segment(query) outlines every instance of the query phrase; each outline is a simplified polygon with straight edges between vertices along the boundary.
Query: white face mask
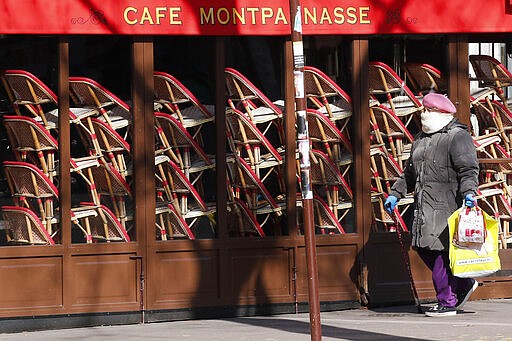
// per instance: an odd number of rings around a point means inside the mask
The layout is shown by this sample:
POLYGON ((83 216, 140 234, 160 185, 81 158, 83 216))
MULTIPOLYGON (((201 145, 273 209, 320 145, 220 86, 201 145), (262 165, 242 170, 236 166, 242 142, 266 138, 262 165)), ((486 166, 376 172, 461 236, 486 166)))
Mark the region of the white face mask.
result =
POLYGON ((449 113, 443 113, 435 111, 429 111, 427 110, 421 113, 421 117, 422 129, 424 133, 430 134, 434 133, 440 130, 453 120, 453 114, 449 113))

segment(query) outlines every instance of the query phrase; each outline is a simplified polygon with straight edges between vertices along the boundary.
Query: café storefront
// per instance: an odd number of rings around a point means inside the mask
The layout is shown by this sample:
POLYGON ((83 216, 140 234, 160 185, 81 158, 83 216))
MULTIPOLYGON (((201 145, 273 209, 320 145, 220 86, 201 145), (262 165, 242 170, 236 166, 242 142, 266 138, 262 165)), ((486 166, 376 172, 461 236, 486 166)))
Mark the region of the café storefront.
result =
MULTIPOLYGON (((2 109, 2 232, 0 252, 0 330, 52 328, 112 323, 133 323, 220 316, 257 315, 307 310, 308 293, 302 211, 296 172, 296 143, 290 10, 287 1, 187 1, 69 1, 59 2, 5 0, 0 13, 0 64, 3 71, 2 109), (280 104, 280 125, 270 125, 267 137, 282 153, 279 171, 259 178, 269 191, 260 190, 255 199, 259 204, 269 192, 270 211, 249 208, 249 190, 239 168, 233 169, 234 136, 230 93, 226 87, 226 68, 235 69, 253 82, 269 100, 280 104), (158 86, 155 71, 176 77, 202 104, 211 115, 182 129, 195 140, 186 146, 168 144, 176 135, 167 135, 163 121, 180 101, 156 101, 158 86), (47 205, 33 211, 54 244, 15 241, 9 230, 15 225, 5 212, 22 211, 11 207, 38 205, 47 205), (31 117, 53 146, 39 152, 23 151, 15 144, 18 128, 29 119, 16 120, 16 116, 31 117), (33 81, 30 93, 41 99, 36 86, 52 90, 54 95, 42 103, 24 102, 14 76, 33 81), (20 183, 31 182, 37 175, 51 183, 34 185, 37 193, 16 192, 16 176, 25 171, 35 172, 20 183), (100 106, 84 105, 94 86, 112 95, 100 106), (197 170, 185 160, 197 144, 204 152, 204 167, 197 170), (95 230, 95 224, 110 231, 110 238, 95 230), (83 84, 89 84, 89 92, 80 93, 83 84), (173 174, 181 160, 185 166, 173 174)), ((426 3, 391 0, 382 1, 360 0, 335 4, 325 1, 301 1, 306 65, 322 70, 350 96, 351 116, 343 130, 350 139, 350 166, 343 175, 350 203, 340 216, 327 201, 327 186, 319 186, 317 212, 334 212, 334 228, 315 225, 321 309, 328 310, 412 302, 413 298, 396 233, 376 218, 371 151, 370 96, 370 61, 386 63, 405 79, 401 66, 407 61, 433 64, 443 73, 447 93, 457 107, 460 120, 469 124, 472 97, 469 56, 472 47, 490 43, 505 61, 511 44, 512 10, 508 1, 433 1, 426 3)), ((511 261, 506 229, 500 252, 502 271, 480 280, 483 284, 474 296, 480 299, 512 296, 511 261)), ((429 273, 414 252, 410 251, 413 274, 421 300, 435 299, 429 273)))

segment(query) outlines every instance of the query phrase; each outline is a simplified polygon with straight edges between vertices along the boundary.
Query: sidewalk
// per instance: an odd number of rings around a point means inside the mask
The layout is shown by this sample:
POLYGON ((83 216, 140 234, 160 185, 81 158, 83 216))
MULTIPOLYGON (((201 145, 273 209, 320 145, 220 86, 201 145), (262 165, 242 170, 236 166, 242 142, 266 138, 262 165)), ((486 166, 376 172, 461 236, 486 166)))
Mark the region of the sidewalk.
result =
MULTIPOLYGON (((322 331, 323 340, 451 340, 512 340, 512 299, 497 299, 493 300, 470 301, 456 316, 431 318, 417 313, 416 306, 406 306, 379 308, 370 310, 360 309, 321 313, 322 331)), ((71 340, 121 340, 125 341, 146 340, 178 340, 237 341, 242 340, 267 341, 310 340, 309 314, 285 314, 287 315, 247 317, 222 319, 182 321, 118 326, 108 326, 7 334, 0 334, 0 340, 36 340, 40 341, 71 340)), ((423 310, 433 304, 425 304, 423 310)))

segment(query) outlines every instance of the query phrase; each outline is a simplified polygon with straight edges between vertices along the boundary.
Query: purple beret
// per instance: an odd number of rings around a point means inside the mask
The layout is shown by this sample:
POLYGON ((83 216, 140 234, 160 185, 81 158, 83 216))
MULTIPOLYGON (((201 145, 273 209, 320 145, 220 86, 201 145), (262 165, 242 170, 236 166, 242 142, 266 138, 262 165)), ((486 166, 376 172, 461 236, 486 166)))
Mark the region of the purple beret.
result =
POLYGON ((435 93, 430 93, 425 95, 423 99, 423 105, 426 109, 435 110, 444 113, 456 113, 456 109, 454 105, 449 98, 441 94, 435 93))

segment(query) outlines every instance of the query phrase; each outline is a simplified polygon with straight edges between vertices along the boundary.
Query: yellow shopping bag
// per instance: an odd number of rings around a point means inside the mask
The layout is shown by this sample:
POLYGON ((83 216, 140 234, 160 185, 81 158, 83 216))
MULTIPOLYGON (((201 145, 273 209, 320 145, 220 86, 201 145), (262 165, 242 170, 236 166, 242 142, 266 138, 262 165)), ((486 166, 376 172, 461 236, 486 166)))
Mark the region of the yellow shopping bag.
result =
POLYGON ((472 246, 462 247, 457 246, 453 241, 458 225, 459 213, 466 209, 463 207, 453 213, 448 219, 450 242, 449 257, 451 270, 454 276, 461 277, 467 277, 472 278, 486 276, 490 275, 501 269, 500 260, 498 254, 498 221, 482 210, 481 211, 484 216, 485 224, 487 231, 484 243, 472 246))

